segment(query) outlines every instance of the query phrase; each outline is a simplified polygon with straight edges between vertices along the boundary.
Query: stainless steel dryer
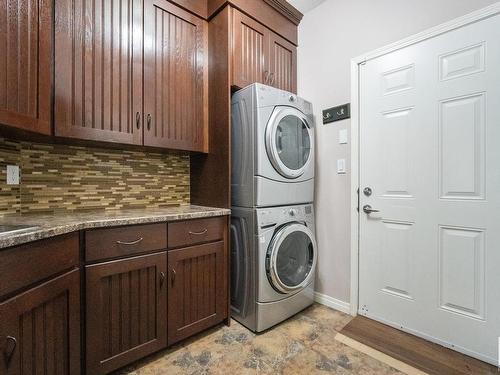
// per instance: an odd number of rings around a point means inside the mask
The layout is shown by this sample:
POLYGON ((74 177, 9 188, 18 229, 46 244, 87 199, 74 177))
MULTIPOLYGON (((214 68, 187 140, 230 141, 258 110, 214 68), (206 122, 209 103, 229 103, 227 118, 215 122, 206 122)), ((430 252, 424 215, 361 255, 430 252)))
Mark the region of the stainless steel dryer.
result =
POLYGON ((314 193, 314 123, 311 104, 291 93, 261 84, 253 84, 235 93, 232 98, 232 205, 240 207, 261 207, 305 203, 312 202, 314 193))
POLYGON ((251 330, 258 332, 265 330, 297 313, 313 303, 314 282, 317 259, 317 250, 315 237, 313 205, 311 204, 280 207, 254 209, 233 207, 231 221, 232 262, 231 267, 231 301, 232 317, 251 330))

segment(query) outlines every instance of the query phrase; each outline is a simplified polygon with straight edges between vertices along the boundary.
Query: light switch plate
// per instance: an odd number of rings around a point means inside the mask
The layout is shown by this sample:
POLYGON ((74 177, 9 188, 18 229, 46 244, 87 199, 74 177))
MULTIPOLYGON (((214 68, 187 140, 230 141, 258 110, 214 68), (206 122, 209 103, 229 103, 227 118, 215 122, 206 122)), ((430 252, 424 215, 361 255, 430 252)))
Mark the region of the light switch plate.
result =
POLYGON ((346 172, 346 160, 344 159, 338 159, 337 162, 337 173, 340 174, 345 174, 346 172))
POLYGON ((339 132, 339 144, 347 144, 348 142, 348 138, 347 129, 340 129, 339 132))
POLYGON ((7 185, 19 185, 20 181, 20 171, 19 166, 11 165, 7 165, 7 185))

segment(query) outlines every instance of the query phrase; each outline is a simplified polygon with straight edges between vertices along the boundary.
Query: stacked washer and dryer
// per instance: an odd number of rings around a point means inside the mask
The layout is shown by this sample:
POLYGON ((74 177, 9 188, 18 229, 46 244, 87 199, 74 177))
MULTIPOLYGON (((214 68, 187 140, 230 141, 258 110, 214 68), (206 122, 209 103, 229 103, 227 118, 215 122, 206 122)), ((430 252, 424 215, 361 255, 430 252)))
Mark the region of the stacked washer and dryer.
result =
POLYGON ((235 93, 232 99, 232 172, 231 265, 231 303, 232 317, 250 329, 257 332, 265 330, 295 314, 313 303, 314 283, 317 254, 315 234, 313 205, 314 189, 314 124, 311 104, 291 93, 260 84, 253 84, 235 93))

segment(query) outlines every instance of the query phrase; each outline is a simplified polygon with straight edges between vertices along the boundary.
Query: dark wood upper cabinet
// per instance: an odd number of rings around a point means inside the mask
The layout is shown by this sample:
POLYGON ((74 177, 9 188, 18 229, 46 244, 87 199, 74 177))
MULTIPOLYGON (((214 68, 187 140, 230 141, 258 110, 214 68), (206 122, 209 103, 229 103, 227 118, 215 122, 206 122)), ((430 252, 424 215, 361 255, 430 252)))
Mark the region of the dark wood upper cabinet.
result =
POLYGON ((217 242, 176 250, 168 251, 169 280, 168 297, 168 345, 172 344, 212 326, 224 320, 227 315, 227 275, 226 271, 227 259, 225 255, 225 242, 217 242))
POLYGON ((0 2, 0 124, 6 125, 34 132, 45 134, 51 134, 51 84, 53 13, 53 0, 5 0, 0 2))
POLYGON ((56 0, 55 41, 55 135, 90 140, 134 144, 142 144, 142 124, 143 120, 142 101, 142 55, 143 51, 142 38, 143 0, 56 0))
POLYGON ((161 253, 108 262, 86 267, 86 339, 87 373, 95 375, 108 373, 147 355, 165 347, 167 343, 167 282, 166 278, 167 254, 161 253))
POLYGON ((256 82, 265 84, 296 93, 297 63, 296 46, 256 21, 237 10, 233 8, 233 24, 232 28, 233 42, 232 50, 233 70, 232 85, 241 88, 256 82))
POLYGON ((0 375, 34 374, 75 375, 80 374, 80 285, 79 270, 74 270, 40 285, 5 302, 0 304, 0 350, 3 354, 0 358, 0 375))
POLYGON ((267 66, 266 57, 268 55, 269 37, 270 33, 267 28, 251 18, 236 10, 233 15, 233 49, 232 53, 233 59, 233 85, 237 86, 241 88, 256 82, 261 83, 267 83, 269 76, 269 70, 267 66))
POLYGON ((196 151, 207 151, 208 111, 208 81, 207 42, 208 26, 207 22, 176 6, 165 0, 145 0, 144 33, 145 37, 144 54, 144 112, 145 118, 144 145, 196 151))
POLYGON ((275 33, 271 33, 270 40, 270 66, 269 70, 271 75, 269 84, 283 90, 295 93, 297 92, 297 47, 275 33))
POLYGON ((55 84, 55 135, 74 138, 204 152, 208 152, 208 97, 207 22, 166 0, 95 0, 91 2, 83 0, 57 0, 56 5, 55 69, 57 73, 55 84))

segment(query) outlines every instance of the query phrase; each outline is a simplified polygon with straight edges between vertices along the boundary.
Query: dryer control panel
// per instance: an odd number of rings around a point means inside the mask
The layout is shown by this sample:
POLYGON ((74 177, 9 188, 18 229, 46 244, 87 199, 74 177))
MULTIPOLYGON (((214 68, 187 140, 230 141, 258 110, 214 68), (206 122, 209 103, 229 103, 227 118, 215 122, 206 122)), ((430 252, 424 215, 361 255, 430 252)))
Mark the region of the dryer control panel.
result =
POLYGON ((298 221, 311 222, 313 219, 313 207, 312 203, 307 205, 302 205, 279 207, 263 208, 257 209, 257 223, 260 228, 265 227, 283 224, 294 221, 298 221))

